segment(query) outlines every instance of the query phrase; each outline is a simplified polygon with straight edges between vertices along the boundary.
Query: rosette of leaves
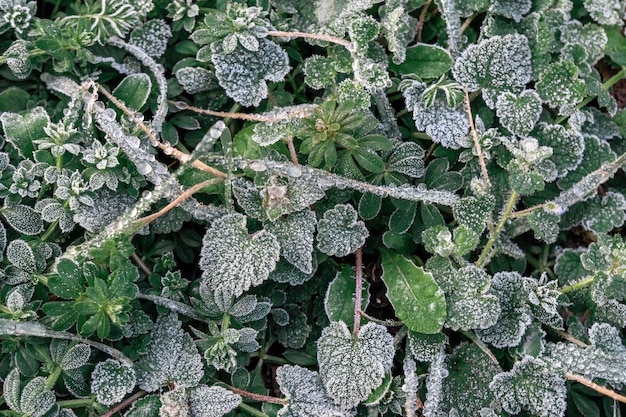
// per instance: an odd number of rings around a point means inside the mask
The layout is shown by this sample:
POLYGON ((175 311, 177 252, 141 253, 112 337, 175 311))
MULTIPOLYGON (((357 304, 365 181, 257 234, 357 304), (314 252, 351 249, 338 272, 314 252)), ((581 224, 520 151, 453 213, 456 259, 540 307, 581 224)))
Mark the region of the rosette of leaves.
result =
POLYGON ((352 408, 369 397, 372 392, 381 385, 386 374, 391 367, 394 355, 393 338, 383 326, 373 323, 369 323, 361 327, 357 335, 352 335, 344 322, 332 322, 329 327, 324 329, 317 345, 318 353, 319 372, 327 393, 335 402, 343 408, 352 408))
POLYGON ((250 327, 245 327, 240 329, 230 328, 225 328, 219 329, 215 322, 210 322, 209 327, 210 335, 193 328, 194 333, 199 339, 196 343, 203 352, 203 356, 211 366, 218 370, 224 370, 230 373, 234 372, 237 366, 237 351, 250 353, 258 350, 260 346, 256 339, 258 332, 250 327))
POLYGON ((58 408, 56 404, 56 398, 53 392, 46 388, 46 379, 42 377, 36 377, 31 379, 24 385, 22 385, 22 380, 18 369, 14 368, 5 379, 3 387, 4 400, 9 408, 20 415, 25 415, 33 417, 41 417, 49 413, 53 415, 58 408))
POLYGON ((367 173, 381 173, 384 169, 384 162, 377 152, 391 149, 393 145, 389 139, 377 132, 378 121, 369 111, 357 108, 349 101, 340 103, 330 100, 323 103, 314 110, 313 117, 303 119, 304 128, 298 132, 298 137, 303 140, 300 146, 300 152, 308 156, 308 165, 315 167, 322 167, 327 170, 334 170, 343 175, 357 179, 363 179, 367 173))
POLYGON ((43 363, 41 368, 49 373, 49 386, 55 386, 57 390, 65 390, 78 397, 87 397, 90 393, 90 389, 85 377, 87 369, 90 369, 89 362, 91 354, 91 350, 89 346, 83 343, 71 342, 64 340, 54 339, 50 341, 48 349, 43 349, 31 345, 29 350, 37 359, 43 363))

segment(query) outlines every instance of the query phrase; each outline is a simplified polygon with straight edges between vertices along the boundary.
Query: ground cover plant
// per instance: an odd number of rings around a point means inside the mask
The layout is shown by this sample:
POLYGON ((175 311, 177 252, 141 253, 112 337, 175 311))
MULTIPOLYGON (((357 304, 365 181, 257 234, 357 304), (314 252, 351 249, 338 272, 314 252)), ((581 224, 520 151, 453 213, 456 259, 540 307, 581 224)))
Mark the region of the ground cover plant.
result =
POLYGON ((626 243, 621 233, 625 218, 626 113, 625 108, 626 41, 623 34, 624 3, 612 0, 260 0, 256 1, 126 0, 0 0, 0 377, 3 381, 0 416, 71 416, 314 417, 337 416, 621 416, 626 380, 626 243))

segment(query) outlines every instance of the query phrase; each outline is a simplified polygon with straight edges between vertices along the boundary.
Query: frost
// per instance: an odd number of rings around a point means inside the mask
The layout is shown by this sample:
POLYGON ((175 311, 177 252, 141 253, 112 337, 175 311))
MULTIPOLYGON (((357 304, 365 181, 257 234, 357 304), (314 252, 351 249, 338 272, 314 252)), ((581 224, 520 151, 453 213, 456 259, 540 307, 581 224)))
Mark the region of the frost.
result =
POLYGON ((311 326, 307 324, 307 316, 302 312, 300 307, 294 304, 288 304, 284 306, 284 310, 288 315, 288 325, 276 329, 276 335, 278 338, 279 343, 288 348, 299 349, 303 348, 311 331, 311 326))
POLYGON ((589 64, 594 65, 605 56, 605 49, 607 42, 607 36, 603 28, 592 23, 584 25, 576 20, 571 20, 564 25, 561 29, 561 41, 567 46, 581 46, 586 53, 586 60, 589 64))
POLYGON ((275 269, 270 274, 270 279, 279 283, 288 283, 293 286, 301 285, 312 278, 317 268, 317 258, 312 255, 312 266, 311 273, 305 273, 292 264, 283 259, 278 262, 275 269))
POLYGON ((528 222, 534 233, 535 238, 542 240, 547 243, 552 243, 556 242, 558 236, 560 216, 558 214, 552 213, 542 208, 541 209, 535 210, 528 216, 528 222))
MULTIPOLYGON (((581 162, 575 165, 575 169, 570 169, 566 176, 558 180, 557 184, 560 189, 567 190, 571 188, 573 193, 578 195, 581 199, 593 196, 600 182, 596 183, 597 179, 588 177, 589 174, 599 169, 606 162, 613 162, 617 156, 611 149, 608 143, 591 135, 584 137, 584 152, 579 157, 581 162), (586 177, 588 179, 583 182, 586 177), (590 179, 592 182, 586 181, 590 179)), ((567 151, 565 147, 563 151, 567 151)), ((578 145, 576 148, 580 149, 578 145)))
POLYGON ((491 213, 495 207, 495 199, 489 195, 482 196, 477 197, 471 196, 462 198, 456 202, 452 207, 453 214, 455 219, 460 225, 464 225, 473 230, 479 233, 483 231, 487 221, 491 213))
POLYGON ((1 213, 8 224, 15 230, 20 233, 27 235, 38 235, 43 229, 43 224, 41 216, 34 210, 31 207, 20 204, 2 208, 1 213))
POLYGON ((378 92, 382 91, 390 87, 392 83, 388 73, 383 65, 371 59, 365 58, 360 59, 355 59, 353 63, 354 78, 356 82, 364 86, 366 90, 372 94, 378 92))
POLYGON ((90 357, 91 351, 90 346, 83 343, 77 344, 68 349, 68 341, 53 340, 50 345, 51 357, 54 362, 59 364, 62 370, 70 370, 79 368, 87 363, 90 357), (56 346, 56 350, 52 349, 56 346))
POLYGON ((344 416, 348 414, 344 409, 334 403, 332 399, 326 394, 323 382, 318 373, 298 366, 285 365, 280 367, 276 370, 276 381, 280 387, 282 393, 288 401, 288 404, 278 411, 277 417, 327 417, 344 416))
POLYGON ((440 348, 448 344, 448 338, 444 333, 426 334, 415 332, 409 332, 407 336, 408 345, 408 350, 417 362, 432 362, 437 356, 440 350, 440 348))
POLYGON ((342 408, 352 408, 368 397, 374 390, 380 386, 386 373, 391 367, 395 351, 393 345, 393 338, 383 326, 373 323, 369 323, 361 327, 357 336, 352 336, 345 323, 341 322, 333 322, 323 330, 317 345, 318 351, 317 355, 319 366, 319 372, 327 392, 342 408))
POLYGON ((531 53, 528 40, 524 35, 516 35, 495 36, 476 45, 472 45, 465 50, 460 58, 456 60, 452 69, 455 79, 460 83, 467 86, 470 91, 474 91, 480 88, 501 89, 513 89, 517 87, 524 87, 532 78, 531 53))
POLYGON ((265 147, 280 141, 285 141, 293 138, 302 127, 301 117, 310 113, 314 106, 307 104, 281 107, 275 108, 268 112, 264 113, 264 116, 271 117, 282 120, 272 122, 258 123, 254 125, 254 132, 251 139, 261 146, 265 147), (299 117, 292 117, 296 115, 299 117))
POLYGON ((585 83, 578 78, 578 70, 574 63, 566 61, 552 63, 541 75, 536 85, 536 89, 543 102, 547 103, 550 107, 559 108, 559 114, 567 114, 571 108, 583 99, 586 93, 585 83))
POLYGON ((203 242, 199 266, 203 271, 202 278, 204 282, 214 293, 217 305, 225 311, 231 303, 231 297, 240 295, 251 287, 259 285, 268 278, 270 273, 275 267, 280 255, 280 245, 276 238, 270 233, 266 231, 260 231, 250 236, 246 227, 246 216, 232 213, 214 221, 206 233, 203 242))
POLYGON ((137 375, 137 381, 141 389, 151 392, 171 383, 176 386, 189 387, 197 385, 204 373, 202 359, 190 335, 182 329, 182 324, 173 312, 168 315, 159 317, 151 332, 151 341, 144 354, 142 354, 136 367, 137 375))
POLYGON ((113 359, 108 359, 98 363, 92 373, 91 377, 92 381, 91 386, 92 393, 96 394, 96 399, 100 404, 107 405, 111 405, 119 402, 124 399, 127 393, 132 392, 136 382, 135 371, 131 368, 113 359))
POLYGON ((496 102, 496 113, 502 125, 513 134, 521 136, 525 136, 532 130, 539 118, 542 111, 541 100, 538 94, 533 90, 525 90, 518 95, 508 92, 504 92, 499 95, 496 102))
POLYGON ((531 10, 532 4, 532 0, 496 0, 489 9, 490 12, 496 15, 501 15, 508 18, 512 19, 516 22, 519 23, 523 16, 531 10))
POLYGON ((589 13, 592 19, 601 25, 609 25, 607 26, 617 25, 622 23, 623 7, 623 2, 612 0, 584 0, 583 4, 585 8, 589 13))
POLYGON ((499 348, 517 346, 521 341, 527 327, 531 324, 532 320, 530 308, 527 304, 528 294, 524 289, 524 279, 518 272, 499 272, 493 277, 489 293, 497 296, 500 302, 501 312, 496 322, 493 326, 476 331, 481 340, 499 348))
POLYGON ((417 144, 413 142, 402 142, 395 146, 387 160, 387 170, 403 174, 413 178, 421 178, 424 174, 424 150, 417 144))
POLYGON ((266 81, 278 82, 282 81, 284 77, 290 70, 287 53, 280 48, 276 43, 265 39, 259 39, 259 49, 255 53, 239 46, 234 53, 226 53, 217 42, 211 45, 212 54, 211 59, 215 67, 215 73, 221 87, 225 89, 227 95, 244 106, 258 106, 263 99, 267 97, 268 91, 266 81))
POLYGON ((27 272, 34 272, 38 269, 37 264, 33 250, 28 244, 28 243, 21 239, 15 239, 9 243, 6 249, 6 254, 7 260, 15 266, 27 272))
POLYGON ((20 79, 26 79, 31 72, 32 66, 29 53, 26 47, 26 41, 18 40, 13 43, 3 54, 6 58, 6 64, 16 78, 20 79))
POLYGON ((337 72, 334 67, 332 58, 325 57, 317 55, 314 55, 306 59, 303 70, 305 77, 305 83, 312 88, 318 90, 322 89, 330 85, 334 84, 337 72))
POLYGON ((585 146, 585 142, 581 134, 559 125, 553 125, 541 122, 539 122, 534 133, 539 145, 552 148, 552 155, 550 158, 556 165, 559 177, 565 176, 569 171, 575 170, 584 159, 585 146))
POLYGON ((274 222, 269 222, 265 224, 264 228, 276 237, 281 247, 281 255, 290 263, 296 267, 305 274, 311 274, 313 271, 313 244, 315 228, 317 221, 314 212, 309 209, 306 209, 299 212, 290 214, 282 217, 274 222))
POLYGON ((101 231, 101 229, 113 222, 118 216, 122 215, 127 208, 136 201, 130 194, 122 193, 116 193, 103 189, 96 193, 93 206, 81 205, 73 216, 73 220, 89 232, 96 233, 101 231))
POLYGON ((205 385, 200 385, 189 389, 190 417, 220 417, 235 409, 240 404, 242 400, 240 396, 224 388, 217 386, 209 387, 205 385))
POLYGON ((542 362, 527 355, 522 361, 515 363, 511 371, 497 374, 491 383, 490 388, 505 411, 511 414, 517 414, 524 409, 540 417, 561 417, 565 415, 566 403, 566 391, 565 380, 544 366, 542 362))
POLYGON ((166 51, 168 40, 172 36, 172 32, 168 24, 162 19, 151 19, 133 30, 130 37, 130 42, 134 45, 140 48, 147 53, 150 57, 157 58, 161 57, 166 51))
POLYGON ((3 391, 5 401, 10 409, 22 415, 26 415, 30 417, 43 417, 55 404, 56 397, 53 392, 45 388, 46 383, 46 379, 42 377, 36 377, 31 379, 22 389, 20 385, 21 381, 20 374, 17 368, 13 368, 4 380, 3 391))
POLYGON ((207 91, 215 87, 214 78, 213 73, 206 69, 201 67, 184 67, 179 69, 175 73, 175 77, 179 84, 183 87, 184 91, 190 94, 196 94, 205 91, 207 91))
POLYGON ((356 211, 352 206, 345 204, 337 204, 334 208, 325 212, 323 218, 319 221, 318 225, 317 246, 320 251, 330 256, 343 257, 355 252, 359 247, 363 246, 369 233, 363 222, 357 220, 358 215, 356 211))
POLYGON ((441 347, 437 355, 431 363, 429 369, 428 376, 425 383, 426 387, 426 399, 424 402, 423 412, 424 417, 438 417, 440 414, 444 399, 443 388, 445 383, 444 380, 448 377, 449 373, 445 363, 446 355, 444 349, 441 347))
MULTIPOLYGON (((387 40, 387 47, 389 51, 393 53, 392 61, 396 64, 400 64, 406 60, 406 47, 413 40, 417 27, 417 23, 416 19, 410 16, 402 5, 398 5, 394 7, 394 3, 388 2, 386 6, 380 10, 381 18, 381 31, 387 40)), ((402 2, 397 3, 402 4, 402 2)))

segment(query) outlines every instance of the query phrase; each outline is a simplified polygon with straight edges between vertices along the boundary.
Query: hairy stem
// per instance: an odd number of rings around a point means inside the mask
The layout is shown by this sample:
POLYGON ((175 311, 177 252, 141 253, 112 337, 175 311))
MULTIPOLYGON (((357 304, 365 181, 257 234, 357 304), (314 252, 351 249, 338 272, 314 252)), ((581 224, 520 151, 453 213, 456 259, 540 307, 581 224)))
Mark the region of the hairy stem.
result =
POLYGON ((142 390, 124 400, 101 416, 102 417, 112 417, 114 414, 123 410, 140 398, 141 398, 147 394, 147 392, 142 390))
POLYGON ((612 390, 605 387, 599 385, 579 375, 568 373, 565 374, 566 378, 570 380, 578 382, 602 394, 620 402, 626 403, 626 396, 621 395, 612 390))
POLYGON ((593 283, 595 279, 595 277, 591 277, 586 279, 585 279, 570 285, 563 287, 559 290, 562 294, 566 294, 583 288, 593 283))
POLYGON ((479 257, 475 264, 477 268, 483 267, 489 257, 491 249, 497 240, 508 219, 509 219, 518 197, 518 192, 512 191, 505 209, 495 229, 491 235, 479 257))
POLYGON ((286 143, 290 153, 290 157, 292 162, 296 165, 299 165, 299 161, 298 157, 297 152, 294 145, 292 136, 288 136, 286 140, 286 143))
POLYGON ((485 183, 486 191, 488 192, 491 186, 486 165, 477 133, 474 122, 469 95, 467 89, 464 90, 465 94, 466 108, 471 131, 472 137, 478 158, 481 170, 481 174, 485 183))
POLYGON ((567 340, 572 343, 584 348, 590 346, 585 343, 566 332, 562 330, 556 329, 550 329, 553 331, 563 338, 563 339, 567 340))
POLYGON ((197 313, 195 309, 186 304, 164 297, 150 294, 137 293, 136 298, 146 300, 160 306, 165 307, 172 311, 202 322, 207 323, 210 322, 197 313))
POLYGON ((189 110, 196 113, 209 115, 217 117, 236 119, 261 122, 277 122, 288 119, 297 118, 303 118, 310 117, 312 113, 311 109, 296 110, 289 113, 281 114, 253 114, 232 112, 212 111, 214 110, 204 109, 189 105, 181 101, 168 101, 181 110, 189 110))
POLYGON ((353 337, 357 337, 360 327, 360 315, 362 299, 362 292, 363 288, 362 277, 362 271, 363 267, 362 262, 362 247, 359 247, 356 252, 356 278, 355 276, 356 282, 355 307, 354 312, 353 337))
POLYGON ((220 381, 220 383, 226 386, 231 391, 244 397, 258 401, 271 403, 275 404, 284 405, 288 404, 288 400, 285 398, 281 398, 268 396, 254 393, 239 389, 233 386, 224 383, 220 381))
POLYGON ((355 53, 353 43, 344 39, 332 36, 320 34, 314 34, 302 32, 295 32, 273 31, 268 31, 268 35, 277 37, 281 37, 304 38, 315 39, 329 42, 344 46, 351 54, 355 53))
POLYGON ((378 319, 366 313, 362 310, 359 310, 359 314, 366 319, 373 322, 384 326, 391 327, 399 327, 405 324, 401 321, 385 320, 378 319))

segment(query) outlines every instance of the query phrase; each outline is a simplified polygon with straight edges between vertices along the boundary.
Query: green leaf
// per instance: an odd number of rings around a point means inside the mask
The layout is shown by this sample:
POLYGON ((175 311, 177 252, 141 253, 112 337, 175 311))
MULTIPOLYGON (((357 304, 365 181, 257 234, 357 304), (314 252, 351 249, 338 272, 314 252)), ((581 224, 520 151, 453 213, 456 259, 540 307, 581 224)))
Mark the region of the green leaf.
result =
POLYGON ((437 78, 448 72, 452 65, 452 59, 448 51, 436 45, 422 44, 416 44, 406 49, 406 59, 401 65, 391 64, 391 69, 402 75, 409 74, 415 74, 424 79, 432 79, 437 78))
POLYGON ((264 229, 276 237, 281 249, 281 254, 286 261, 293 265, 305 274, 310 274, 314 272, 313 267, 313 256, 314 252, 313 245, 314 236, 317 220, 313 211, 309 209, 305 209, 299 212, 289 214, 278 219, 274 222, 266 222, 264 229))
POLYGON ((134 401, 129 411, 124 415, 127 417, 143 417, 155 415, 159 415, 159 411, 162 405, 162 404, 158 395, 149 395, 134 401))
POLYGON ((67 299, 77 299, 81 292, 85 291, 85 280, 81 270, 78 264, 71 260, 63 257, 58 263, 56 267, 56 274, 51 275, 48 280, 48 286, 51 291, 59 297, 67 299))
POLYGON ((343 257, 355 252, 359 247, 363 246, 369 233, 363 222, 356 219, 358 215, 354 208, 347 204, 337 204, 335 207, 325 212, 322 219, 318 223, 317 248, 322 252, 330 256, 343 257))
POLYGON ((569 130, 560 125, 553 125, 540 122, 534 132, 533 132, 538 141, 539 145, 552 148, 553 154, 549 159, 555 163, 558 171, 558 176, 561 177, 565 175, 569 172, 575 170, 578 166, 585 158, 584 154, 587 143, 583 138, 581 134, 572 130, 569 130))
POLYGON ((355 161, 362 169, 371 173, 382 173, 385 169, 385 165, 381 157, 372 149, 363 147, 359 147, 352 152, 352 155, 355 161))
POLYGON ((567 190, 590 173, 600 168, 604 162, 612 162, 616 159, 616 155, 610 148, 609 144, 605 141, 601 141, 596 137, 591 135, 584 138, 584 152, 579 157, 580 163, 576 165, 574 170, 570 169, 566 176, 557 180, 557 184, 562 190, 567 190))
POLYGON ((413 223, 416 215, 417 207, 418 202, 412 201, 392 199, 396 209, 389 218, 389 222, 388 222, 390 231, 397 233, 404 233, 408 231, 413 223))
POLYGON ((613 62, 619 66, 626 66, 626 43, 620 26, 614 26, 612 27, 605 27, 604 29, 606 33, 608 39, 605 51, 608 57, 610 57, 613 62))
POLYGON ((542 208, 533 211, 528 217, 528 222, 534 233, 535 238, 542 240, 548 244, 556 242, 558 236, 560 216, 557 214, 549 212, 542 208))
POLYGON ((586 209, 582 221, 582 225, 587 229, 592 231, 597 234, 610 232, 612 230, 623 225, 625 217, 626 202, 622 193, 608 192, 604 195, 590 200, 586 202, 586 209))
POLYGON ((11 241, 7 247, 6 252, 7 260, 17 267, 28 272, 33 272, 37 270, 37 265, 34 252, 28 243, 21 239, 16 239, 11 241))
POLYGON ((326 393, 324 385, 318 373, 299 366, 283 365, 276 370, 276 380, 283 394, 288 401, 276 415, 280 417, 304 417, 342 415, 344 411, 343 408, 336 404, 326 393))
POLYGON ((332 59, 318 55, 314 55, 306 59, 303 71, 305 75, 305 83, 312 88, 318 90, 322 89, 335 83, 335 80, 337 73, 333 65, 332 59))
MULTIPOLYGON (((324 301, 324 308, 329 321, 342 321, 349 326, 353 326, 354 322, 356 283, 354 271, 349 267, 344 267, 329 284, 324 301)), ((365 311, 369 301, 368 285, 363 281, 360 310, 365 311)))
POLYGON ((15 111, 21 111, 26 110, 28 101, 30 100, 30 94, 24 90, 18 87, 10 86, 0 93, 0 113, 4 112, 15 111))
POLYGON ((373 391, 382 384, 386 374, 391 368, 395 351, 393 344, 393 338, 387 331, 385 327, 374 323, 369 323, 361 327, 357 335, 353 336, 344 322, 333 322, 324 329, 318 341, 318 353, 319 373, 329 396, 333 398, 335 403, 345 408, 352 408, 369 397, 373 391))
POLYGON ((537 93, 533 90, 525 90, 518 95, 508 92, 504 92, 499 95, 496 104, 496 114, 500 120, 502 126, 515 135, 525 136, 532 130, 539 118, 542 110, 541 99, 537 93))
POLYGON ((584 268, 581 262, 581 252, 576 250, 567 248, 557 256, 554 267, 554 271, 558 278, 559 284, 563 286, 568 285, 581 280, 583 278, 590 275, 590 272, 584 268))
POLYGON ((276 333, 279 343, 288 348, 299 349, 303 348, 311 331, 311 327, 307 322, 307 316, 303 313, 301 308, 294 304, 288 304, 283 307, 289 317, 289 325, 276 329, 276 333))
POLYGON ((419 178, 423 176, 425 171, 423 158, 425 153, 421 146, 413 142, 402 142, 395 146, 391 154, 387 160, 387 170, 400 173, 415 178, 419 178))
POLYGON ((150 94, 152 87, 152 83, 149 76, 144 73, 135 73, 125 77, 113 91, 112 94, 123 102, 131 109, 137 110, 141 109, 146 102, 150 94))
POLYGON ((489 216, 495 208, 495 199, 491 196, 485 195, 477 197, 470 196, 459 199, 452 207, 452 211, 455 219, 460 225, 464 225, 473 230, 479 233, 483 231, 489 216))
POLYGON ((123 400, 125 396, 133 391, 136 382, 135 371, 131 368, 113 359, 108 359, 98 363, 94 369, 91 376, 91 391, 96 395, 96 399, 100 404, 107 405, 113 405, 123 400))
POLYGON ((586 90, 584 82, 578 78, 578 70, 574 63, 566 61, 552 63, 541 75, 536 85, 536 89, 543 102, 547 103, 550 107, 564 109, 559 112, 562 114, 569 112, 571 108, 585 97, 586 90))
POLYGON ((31 236, 37 235, 42 231, 44 227, 41 215, 30 207, 22 204, 19 204, 13 207, 5 207, 0 212, 9 225, 15 230, 20 233, 31 236))
POLYGON ((0 118, 7 141, 11 143, 16 149, 20 156, 31 159, 33 158, 34 145, 34 141, 47 138, 47 133, 43 130, 50 124, 50 119, 46 111, 43 107, 36 107, 23 115, 19 114, 6 112, 1 114, 0 118))
POLYGON ((237 297, 253 286, 257 286, 269 278, 269 274, 275 267, 280 255, 280 246, 276 238, 270 233, 266 231, 261 231, 249 236, 246 226, 246 216, 234 213, 215 220, 207 231, 203 240, 199 266, 203 270, 202 279, 209 288, 214 291, 217 304, 224 311, 229 308, 232 296, 237 297))
POLYGON ((387 288, 387 295, 394 308, 396 314, 410 330, 422 333, 433 334, 440 331, 446 317, 446 310, 444 294, 435 281, 431 273, 425 272, 423 268, 417 266, 410 260, 401 255, 379 247, 382 259, 383 274, 382 278, 387 288))
POLYGON ((364 193, 359 201, 358 208, 358 212, 361 218, 365 220, 370 220, 375 218, 378 214, 381 208, 382 204, 382 198, 381 196, 369 193, 364 193))
POLYGON ((545 186, 544 178, 539 174, 530 170, 517 160, 513 158, 506 167, 509 174, 509 182, 512 189, 521 195, 531 195, 538 191, 542 191, 545 186))

